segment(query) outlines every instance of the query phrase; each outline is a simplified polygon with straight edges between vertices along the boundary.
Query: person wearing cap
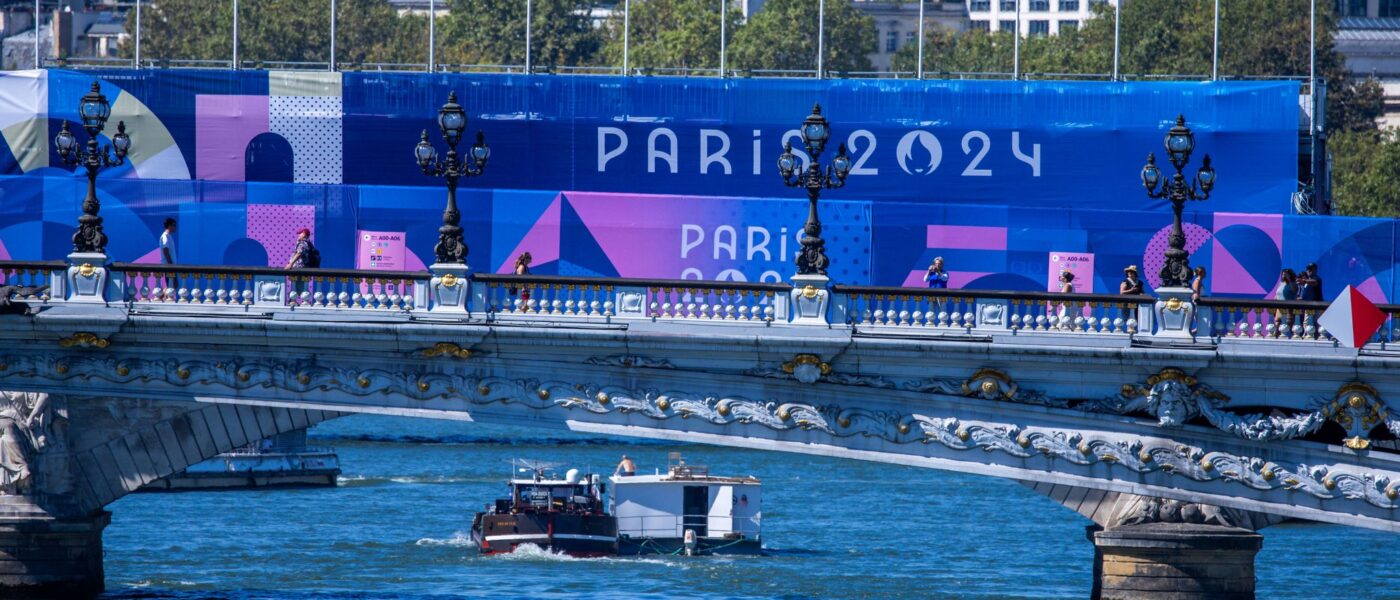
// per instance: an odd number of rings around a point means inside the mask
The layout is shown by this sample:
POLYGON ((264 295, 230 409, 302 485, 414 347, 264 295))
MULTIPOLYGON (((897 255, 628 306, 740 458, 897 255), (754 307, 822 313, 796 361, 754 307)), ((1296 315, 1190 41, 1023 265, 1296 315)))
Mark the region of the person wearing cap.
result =
POLYGON ((636 465, 627 455, 623 455, 621 460, 616 469, 613 475, 627 477, 635 476, 636 472, 636 465))
POLYGON ((297 233, 297 239, 292 253, 284 269, 303 268, 308 268, 308 259, 312 252, 311 248, 313 247, 310 239, 311 231, 307 228, 302 228, 297 233))
POLYGON ((1323 301, 1322 279, 1318 274, 1318 267, 1316 263, 1309 263, 1305 268, 1303 272, 1297 276, 1298 299, 1304 301, 1323 301))
POLYGON ((1124 269, 1125 278, 1120 284, 1120 294, 1125 295, 1144 295, 1144 290, 1143 283, 1139 276, 1137 265, 1130 265, 1124 269))

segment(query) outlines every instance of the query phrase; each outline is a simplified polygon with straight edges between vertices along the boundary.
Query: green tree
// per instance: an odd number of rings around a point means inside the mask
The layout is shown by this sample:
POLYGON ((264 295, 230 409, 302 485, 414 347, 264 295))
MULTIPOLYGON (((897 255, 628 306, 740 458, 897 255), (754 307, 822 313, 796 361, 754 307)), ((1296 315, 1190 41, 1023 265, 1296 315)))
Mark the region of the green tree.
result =
MULTIPOLYGON (((162 0, 157 4, 148 2, 143 9, 141 35, 143 59, 165 60, 172 59, 229 60, 232 56, 232 1, 213 2, 206 0, 162 0)), ((128 40, 119 47, 119 55, 130 58, 134 55, 134 41, 128 40)), ((127 13, 126 29, 134 33, 136 29, 136 15, 133 9, 127 13)))
MULTIPOLYGON (((451 0, 449 14, 438 22, 442 62, 491 65, 523 65, 525 61, 525 2, 498 0, 451 0)), ((594 3, 587 0, 533 0, 531 6, 531 30, 532 62, 537 65, 576 66, 594 64, 602 42, 602 36, 592 23, 589 12, 594 3)))
POLYGON ((1400 132, 1389 130, 1385 131, 1342 131, 1332 136, 1329 141, 1333 162, 1332 174, 1334 186, 1333 206, 1335 214, 1381 217, 1400 217, 1400 185, 1396 185, 1400 172, 1400 132))
MULTIPOLYGON (((329 60, 330 20, 330 0, 241 0, 239 7, 239 60, 323 62, 329 60)), ((145 5, 142 17, 142 57, 156 60, 183 59, 230 60, 233 53, 233 3, 229 0, 161 0, 145 5)), ((392 6, 380 0, 339 0, 337 26, 337 61, 343 63, 382 62, 426 62, 427 31, 426 18, 419 16, 399 16, 392 6)), ((122 56, 131 57, 134 53, 134 41, 128 40, 118 49, 122 56)), ((135 11, 129 11, 127 29, 135 32, 135 11)))
MULTIPOLYGON (((736 68, 759 70, 812 70, 816 68, 818 36, 818 15, 815 4, 810 0, 768 0, 735 35, 729 53, 736 68)), ((825 12, 823 58, 824 68, 833 71, 869 71, 874 69, 867 55, 876 48, 876 32, 873 19, 852 5, 850 0, 825 0, 825 12)))
MULTIPOLYGON (((634 0, 632 4, 627 41, 630 66, 640 68, 714 69, 719 67, 721 16, 721 6, 712 0, 634 0)), ((622 65, 624 40, 623 32, 624 20, 621 11, 615 11, 607 23, 601 60, 607 65, 622 65)), ((732 40, 743 20, 742 11, 730 6, 725 17, 728 39, 732 40)))

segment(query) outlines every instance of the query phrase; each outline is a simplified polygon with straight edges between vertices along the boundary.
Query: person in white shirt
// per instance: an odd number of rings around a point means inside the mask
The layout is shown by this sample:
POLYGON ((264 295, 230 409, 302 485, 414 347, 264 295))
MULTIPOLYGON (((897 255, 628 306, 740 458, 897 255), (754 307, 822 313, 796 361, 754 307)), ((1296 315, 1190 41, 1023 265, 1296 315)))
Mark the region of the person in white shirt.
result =
POLYGON ((164 222, 164 230, 160 237, 159 244, 163 264, 175 264, 175 239, 174 235, 177 224, 175 218, 166 218, 164 222))
MULTIPOLYGON (((159 245, 162 264, 173 265, 175 262, 175 239, 174 235, 176 228, 176 220, 173 218, 166 218, 164 222, 164 230, 159 239, 159 245)), ((178 286, 178 282, 173 276, 167 275, 165 279, 166 285, 173 288, 178 286)))

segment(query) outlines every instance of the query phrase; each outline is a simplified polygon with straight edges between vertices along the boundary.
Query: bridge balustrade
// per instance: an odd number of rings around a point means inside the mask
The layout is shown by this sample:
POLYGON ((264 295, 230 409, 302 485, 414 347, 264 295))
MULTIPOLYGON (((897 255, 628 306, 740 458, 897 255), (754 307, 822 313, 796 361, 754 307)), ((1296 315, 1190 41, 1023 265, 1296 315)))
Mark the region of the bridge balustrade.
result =
POLYGON ((321 269, 300 269, 288 270, 265 267, 237 267, 114 263, 110 268, 115 276, 122 300, 128 303, 218 306, 267 306, 392 311, 410 311, 416 308, 427 309, 426 286, 431 274, 424 272, 366 271, 321 269))
POLYGON ((468 307, 474 312, 480 311, 496 317, 507 317, 536 315, 607 318, 615 317, 648 318, 659 320, 694 320, 762 322, 786 319, 786 295, 793 289, 787 284, 685 280, 608 278, 534 275, 475 275, 472 282, 483 287, 478 293, 479 304, 468 307))
POLYGON ((1330 335, 1318 325, 1317 318, 1328 308, 1328 303, 1322 302, 1214 298, 1201 298, 1199 304, 1198 331, 1203 325, 1213 338, 1226 339, 1322 340, 1330 339, 1330 335))
MULTIPOLYGON (((0 261, 0 286, 8 286, 38 288, 48 285, 52 290, 57 282, 62 282, 62 273, 67 270, 68 264, 63 261, 0 261)), ((37 294, 31 294, 19 299, 29 301, 45 299, 49 298, 49 292, 37 294)))
POLYGON ((833 285, 835 313, 831 320, 854 326, 911 329, 999 329, 1017 331, 1117 334, 1136 334, 1143 323, 1150 324, 1150 307, 1155 300, 1148 296, 1135 296, 975 290, 924 289, 833 285))
MULTIPOLYGON (((793 321, 793 297, 811 291, 783 283, 770 283, 532 275, 471 274, 472 295, 457 309, 495 319, 561 318, 744 323, 769 325, 793 321)), ((824 324, 898 332, 965 331, 1132 336, 1157 335, 1160 326, 1153 317, 1155 297, 986 290, 965 290, 833 285, 824 324)), ((112 277, 103 297, 135 306, 197 306, 202 311, 266 306, 293 310, 347 310, 407 314, 439 310, 430 291, 433 273, 422 272, 114 263, 106 267, 112 277)), ((1317 323, 1329 303, 1206 297, 1198 300, 1191 333, 1198 341, 1244 340, 1334 343, 1331 335, 1317 323)), ((78 278, 89 265, 71 266, 65 261, 0 261, 0 285, 50 289, 7 299, 32 305, 66 301, 68 277, 78 278)), ((1380 345, 1400 342, 1400 305, 1380 305, 1388 318, 1369 343, 1380 345)))

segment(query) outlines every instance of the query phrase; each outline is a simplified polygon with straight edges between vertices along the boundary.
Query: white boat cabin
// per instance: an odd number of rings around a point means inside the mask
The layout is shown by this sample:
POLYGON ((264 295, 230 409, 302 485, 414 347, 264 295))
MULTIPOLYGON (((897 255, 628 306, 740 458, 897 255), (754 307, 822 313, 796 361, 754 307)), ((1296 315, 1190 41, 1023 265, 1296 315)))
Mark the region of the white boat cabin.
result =
POLYGON ((725 477, 709 475, 705 467, 685 464, 681 459, 678 464, 670 465, 667 473, 654 475, 614 476, 609 496, 612 514, 616 517, 619 535, 635 538, 682 539, 686 530, 693 530, 698 538, 755 539, 760 537, 761 511, 761 481, 753 477, 725 477))

